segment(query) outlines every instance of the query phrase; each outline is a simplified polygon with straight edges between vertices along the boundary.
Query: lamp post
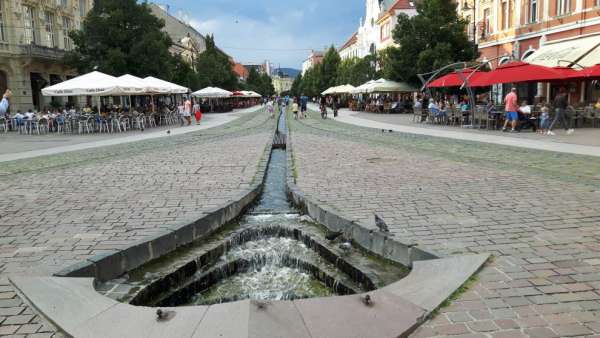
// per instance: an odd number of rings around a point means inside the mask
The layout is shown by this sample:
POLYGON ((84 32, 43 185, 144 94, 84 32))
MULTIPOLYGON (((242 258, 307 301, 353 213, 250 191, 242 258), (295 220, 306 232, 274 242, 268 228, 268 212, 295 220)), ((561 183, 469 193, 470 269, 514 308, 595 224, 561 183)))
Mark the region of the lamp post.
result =
POLYGON ((477 43, 477 39, 476 37, 477 33, 476 12, 476 8, 477 0, 473 0, 473 7, 471 7, 467 1, 468 0, 465 0, 463 4, 462 9, 464 11, 472 10, 473 12, 472 18, 473 24, 473 41, 476 54, 478 50, 477 43))

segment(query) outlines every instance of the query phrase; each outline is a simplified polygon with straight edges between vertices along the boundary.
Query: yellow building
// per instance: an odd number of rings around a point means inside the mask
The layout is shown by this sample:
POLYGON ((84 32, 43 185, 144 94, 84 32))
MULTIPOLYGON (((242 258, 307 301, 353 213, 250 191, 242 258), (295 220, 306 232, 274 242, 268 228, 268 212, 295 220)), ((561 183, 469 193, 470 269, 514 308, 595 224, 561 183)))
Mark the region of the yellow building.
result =
POLYGON ((291 90, 294 80, 293 78, 285 76, 281 76, 275 75, 277 76, 272 76, 272 82, 276 93, 279 94, 291 90))
POLYGON ((12 111, 43 107, 50 102, 50 98, 44 98, 41 94, 41 89, 48 85, 64 81, 77 73, 62 64, 62 59, 66 51, 74 47, 68 35, 71 30, 79 28, 82 20, 93 5, 93 0, 0 0, 0 91, 4 91, 7 87, 13 90, 13 98, 11 106, 12 111))

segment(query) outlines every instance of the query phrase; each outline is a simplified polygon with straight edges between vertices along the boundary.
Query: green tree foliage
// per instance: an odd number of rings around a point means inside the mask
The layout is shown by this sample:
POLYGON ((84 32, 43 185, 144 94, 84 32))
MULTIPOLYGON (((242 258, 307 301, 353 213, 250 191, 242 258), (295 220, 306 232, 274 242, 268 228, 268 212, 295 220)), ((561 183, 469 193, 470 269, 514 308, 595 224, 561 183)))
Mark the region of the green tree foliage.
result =
POLYGON ((171 79, 171 81, 177 84, 190 88, 192 92, 200 89, 200 83, 198 74, 194 71, 192 67, 180 57, 177 56, 173 58, 173 73, 171 79))
POLYGON ((303 94, 302 87, 303 76, 302 74, 298 74, 296 78, 294 80, 292 84, 292 87, 290 91, 290 94, 294 96, 300 96, 303 94))
POLYGON ((104 0, 95 2, 93 7, 83 22, 81 30, 71 32, 70 35, 76 48, 65 55, 65 63, 75 68, 81 73, 86 73, 95 69, 113 75, 120 75, 128 73, 141 77, 154 76, 170 80, 176 63, 169 51, 172 42, 168 35, 160 30, 164 27, 164 22, 153 15, 145 3, 139 3, 135 0, 104 0))
POLYGON ((213 35, 206 35, 206 50, 197 57, 196 69, 199 75, 199 83, 202 88, 210 86, 217 87, 229 90, 235 90, 238 86, 238 79, 233 70, 231 61, 228 56, 216 47, 213 35))
POLYGON ((456 10, 456 2, 451 0, 421 0, 416 2, 417 15, 409 18, 406 14, 401 14, 398 19, 398 23, 393 33, 393 37, 399 47, 390 48, 381 59, 384 77, 394 80, 418 83, 417 74, 429 72, 454 62, 463 61, 472 61, 478 57, 477 47, 469 40, 466 32, 467 22, 459 17, 456 10))
POLYGON ((375 66, 376 64, 376 57, 373 55, 369 55, 364 58, 354 58, 343 60, 338 67, 336 85, 341 85, 350 84, 354 86, 359 86, 370 80, 377 78, 378 76, 375 66))
POLYGON ((341 63, 341 59, 339 54, 335 47, 332 45, 325 54, 320 68, 320 72, 319 76, 321 77, 320 86, 321 84, 321 92, 325 90, 330 87, 335 86, 337 77, 338 67, 341 63))
POLYGON ((319 96, 321 92, 322 92, 329 87, 325 87, 322 75, 322 64, 318 64, 307 70, 302 79, 300 90, 303 93, 308 96, 319 96))
POLYGON ((272 81, 271 77, 265 73, 261 74, 254 68, 250 68, 249 75, 246 81, 246 89, 257 92, 264 96, 272 96, 275 91, 272 81))

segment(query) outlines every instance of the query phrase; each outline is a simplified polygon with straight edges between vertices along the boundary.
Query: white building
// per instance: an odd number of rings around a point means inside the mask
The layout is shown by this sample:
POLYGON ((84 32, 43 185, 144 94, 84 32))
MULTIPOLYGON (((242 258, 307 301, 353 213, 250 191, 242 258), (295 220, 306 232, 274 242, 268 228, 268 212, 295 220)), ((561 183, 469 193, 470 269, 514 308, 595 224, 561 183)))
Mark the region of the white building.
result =
POLYGON ((303 75, 310 69, 314 66, 318 64, 322 63, 323 57, 324 57, 324 53, 319 51, 312 51, 310 55, 308 57, 303 63, 302 68, 302 75, 303 75))
POLYGON ((414 2, 411 0, 366 0, 366 11, 364 19, 360 19, 358 30, 352 36, 339 50, 340 56, 344 59, 355 57, 361 58, 394 45, 392 37, 392 33, 397 23, 397 17, 402 13, 412 16, 417 14, 414 2))

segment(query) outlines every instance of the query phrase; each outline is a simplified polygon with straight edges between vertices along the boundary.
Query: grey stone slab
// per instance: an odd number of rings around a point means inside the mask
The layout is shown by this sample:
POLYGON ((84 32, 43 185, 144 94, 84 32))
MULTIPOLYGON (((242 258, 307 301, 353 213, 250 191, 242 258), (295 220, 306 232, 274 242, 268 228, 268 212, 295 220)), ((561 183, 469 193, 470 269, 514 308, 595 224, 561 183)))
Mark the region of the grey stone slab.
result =
POLYGON ((412 270, 408 276, 401 280, 382 289, 393 294, 400 296, 429 311, 433 311, 435 309, 475 273, 476 273, 489 257, 489 254, 479 254, 477 255, 470 255, 456 256, 440 259, 414 262, 412 270))
POLYGON ((257 338, 307 338, 311 337, 298 310, 292 302, 261 302, 251 301, 249 313, 248 337, 257 338))
POLYGON ((406 336, 420 323, 425 311, 417 306, 395 295, 381 291, 373 295, 373 306, 367 306, 363 303, 359 295, 340 297, 309 299, 294 301, 312 337, 345 338, 353 338, 376 337, 380 338, 406 336))
POLYGON ((248 337, 248 325, 250 306, 250 300, 245 301, 230 303, 213 305, 209 307, 200 324, 192 337, 197 338, 207 338, 211 337, 228 338, 248 337))
POLYGON ((154 337, 158 338, 167 337, 191 337, 201 321, 208 308, 204 306, 172 308, 163 308, 162 311, 168 311, 173 313, 172 317, 168 320, 162 321, 157 320, 156 312, 156 308, 138 307, 125 304, 119 304, 92 318, 68 333, 75 337, 90 338, 118 338, 122 337, 137 338, 149 338, 154 337))
POLYGON ((101 295, 94 290, 93 285, 93 279, 85 278, 42 278, 20 277, 10 277, 11 281, 15 286, 38 310, 43 315, 54 323, 61 329, 67 332, 70 332, 92 318, 118 304, 117 302, 101 295))

